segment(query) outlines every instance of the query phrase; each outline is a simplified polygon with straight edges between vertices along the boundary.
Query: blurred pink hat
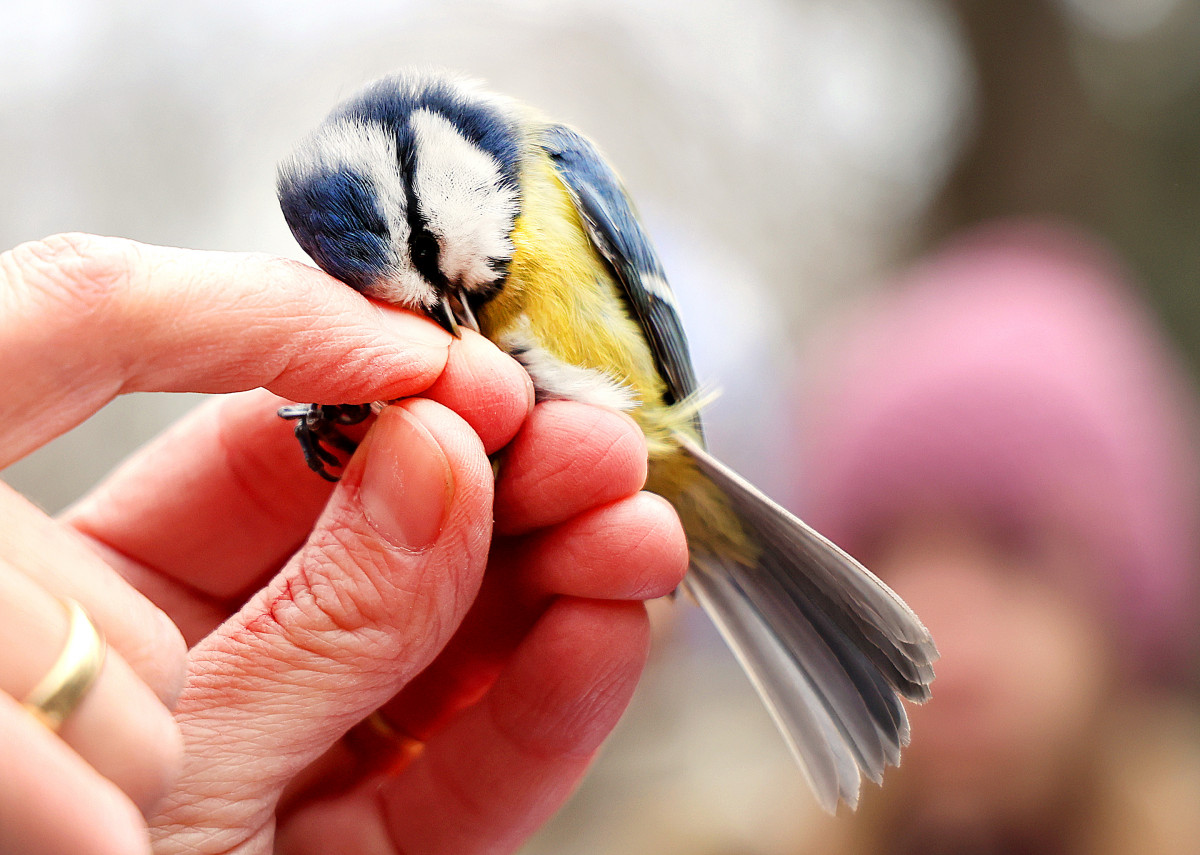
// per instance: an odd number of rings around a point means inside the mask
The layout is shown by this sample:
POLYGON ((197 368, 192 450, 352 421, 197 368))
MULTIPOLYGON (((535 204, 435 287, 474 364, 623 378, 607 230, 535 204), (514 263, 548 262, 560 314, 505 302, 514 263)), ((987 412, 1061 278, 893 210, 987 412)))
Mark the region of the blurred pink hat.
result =
POLYGON ((973 230, 915 268, 895 288, 873 298, 860 315, 828 337, 812 370, 822 378, 806 408, 805 513, 812 523, 852 552, 860 551, 914 500, 946 500, 1009 526, 1028 526, 1048 519, 1077 533, 1098 558, 1096 583, 1108 587, 1135 666, 1149 673, 1170 673, 1190 654, 1200 505, 1191 390, 1157 329, 1129 292, 1126 274, 1108 252, 1076 231, 1045 222, 1008 221, 973 230))

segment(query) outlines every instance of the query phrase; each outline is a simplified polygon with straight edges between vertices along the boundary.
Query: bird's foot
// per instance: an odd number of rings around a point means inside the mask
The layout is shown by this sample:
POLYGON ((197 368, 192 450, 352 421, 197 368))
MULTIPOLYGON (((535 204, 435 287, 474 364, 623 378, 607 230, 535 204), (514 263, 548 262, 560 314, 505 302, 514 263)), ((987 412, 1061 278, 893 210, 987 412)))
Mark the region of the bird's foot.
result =
POLYGON ((337 482, 340 476, 331 472, 330 468, 341 469, 344 465, 344 459, 338 453, 347 456, 353 453, 357 447, 357 443, 345 435, 339 428, 362 423, 372 414, 371 404, 295 404, 282 407, 277 411, 280 418, 296 421, 294 431, 308 466, 325 480, 337 482))

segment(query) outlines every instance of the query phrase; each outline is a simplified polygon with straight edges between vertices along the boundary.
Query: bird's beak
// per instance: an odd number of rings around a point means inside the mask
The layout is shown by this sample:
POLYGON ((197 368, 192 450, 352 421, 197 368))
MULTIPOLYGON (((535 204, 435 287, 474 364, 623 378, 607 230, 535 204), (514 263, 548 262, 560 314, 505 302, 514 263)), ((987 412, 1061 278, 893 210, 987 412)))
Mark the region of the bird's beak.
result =
POLYGON ((478 332, 480 328, 477 320, 469 304, 466 293, 460 288, 455 288, 443 295, 436 306, 433 313, 435 320, 449 332, 456 337, 461 337, 460 325, 478 332))
POLYGON ((456 293, 459 310, 456 314, 464 325, 476 332, 480 332, 480 327, 468 300, 466 292, 460 288, 456 293))
POLYGON ((461 337, 458 321, 447 296, 443 296, 438 302, 432 314, 434 319, 455 338, 461 337))

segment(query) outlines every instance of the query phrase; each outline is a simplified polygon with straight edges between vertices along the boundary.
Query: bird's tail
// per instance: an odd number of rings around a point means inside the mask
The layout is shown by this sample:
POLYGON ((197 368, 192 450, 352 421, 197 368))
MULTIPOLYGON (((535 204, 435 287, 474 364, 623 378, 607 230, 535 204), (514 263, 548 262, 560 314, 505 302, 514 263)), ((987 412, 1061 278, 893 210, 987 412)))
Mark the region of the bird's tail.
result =
POLYGON ((923 703, 929 696, 937 650, 927 629, 896 594, 849 555, 774 502, 687 437, 675 435, 705 479, 721 493, 753 547, 744 557, 733 556, 692 543, 692 565, 684 586, 712 618, 754 684, 804 770, 819 801, 826 810, 835 812, 839 798, 853 807, 857 804, 862 774, 879 784, 886 765, 898 765, 901 747, 909 742, 910 728, 900 697, 923 703))

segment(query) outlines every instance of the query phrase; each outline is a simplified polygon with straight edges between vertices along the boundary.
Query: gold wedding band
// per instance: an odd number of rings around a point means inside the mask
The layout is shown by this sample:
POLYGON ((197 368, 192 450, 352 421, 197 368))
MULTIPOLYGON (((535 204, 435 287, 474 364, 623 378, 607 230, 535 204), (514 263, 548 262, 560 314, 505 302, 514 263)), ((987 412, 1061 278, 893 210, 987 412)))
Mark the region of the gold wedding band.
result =
POLYGON ((345 737, 351 749, 362 761, 364 771, 398 774, 424 751, 424 742, 410 735, 387 719, 382 712, 377 710, 349 731, 345 737))
POLYGON ((82 606, 73 599, 63 597, 62 601, 69 615, 68 635, 62 651, 52 667, 31 691, 22 702, 26 709, 48 728, 56 733, 64 722, 79 705, 99 675, 105 659, 106 645, 102 634, 82 606))

